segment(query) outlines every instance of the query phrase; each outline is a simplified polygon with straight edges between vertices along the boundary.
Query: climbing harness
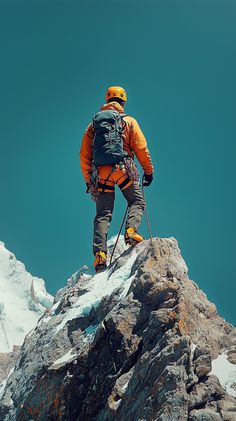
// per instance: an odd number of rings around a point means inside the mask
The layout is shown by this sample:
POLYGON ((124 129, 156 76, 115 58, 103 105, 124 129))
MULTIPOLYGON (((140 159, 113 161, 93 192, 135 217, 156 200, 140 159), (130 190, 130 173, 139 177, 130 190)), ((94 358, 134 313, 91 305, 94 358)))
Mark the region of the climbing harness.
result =
MULTIPOLYGON (((116 165, 112 166, 112 168, 104 182, 105 183, 100 183, 98 179, 98 187, 102 189, 102 192, 105 192, 106 188, 107 189, 111 190, 109 189, 109 185, 107 185, 107 183, 110 177, 116 170, 116 165)), ((111 188, 114 190, 114 187, 111 188)))
POLYGON ((96 199, 99 193, 98 188, 103 192, 107 189, 111 190, 110 189, 109 185, 107 183, 110 177, 117 169, 121 169, 127 176, 129 180, 135 181, 139 181, 139 173, 136 165, 132 157, 126 157, 117 164, 113 165, 111 170, 107 177, 103 183, 100 183, 99 178, 99 174, 98 172, 99 166, 94 163, 93 161, 92 166, 90 173, 89 192, 90 192, 93 200, 96 201, 96 199))

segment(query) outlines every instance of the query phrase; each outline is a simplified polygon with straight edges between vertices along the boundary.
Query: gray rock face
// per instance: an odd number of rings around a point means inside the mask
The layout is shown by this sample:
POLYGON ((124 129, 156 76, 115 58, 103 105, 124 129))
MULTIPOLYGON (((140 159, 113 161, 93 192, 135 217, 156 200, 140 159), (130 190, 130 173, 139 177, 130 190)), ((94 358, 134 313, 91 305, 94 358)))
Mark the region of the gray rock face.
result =
POLYGON ((222 386, 216 376, 211 374, 212 360, 229 349, 229 359, 233 364, 236 353, 235 329, 218 315, 215 307, 195 283, 188 279, 186 265, 181 256, 176 239, 154 239, 152 246, 148 240, 123 253, 120 259, 116 260, 109 271, 97 275, 93 278, 83 274, 74 276, 68 286, 58 292, 53 308, 47 310, 34 330, 26 338, 14 371, 8 380, 0 406, 0 419, 6 421, 48 420, 53 421, 201 421, 236 420, 236 401, 222 386))
POLYGON ((13 351, 9 353, 0 353, 0 384, 6 379, 9 374, 11 370, 14 366, 18 357, 19 357, 20 349, 20 347, 18 346, 14 346, 13 349, 13 351))

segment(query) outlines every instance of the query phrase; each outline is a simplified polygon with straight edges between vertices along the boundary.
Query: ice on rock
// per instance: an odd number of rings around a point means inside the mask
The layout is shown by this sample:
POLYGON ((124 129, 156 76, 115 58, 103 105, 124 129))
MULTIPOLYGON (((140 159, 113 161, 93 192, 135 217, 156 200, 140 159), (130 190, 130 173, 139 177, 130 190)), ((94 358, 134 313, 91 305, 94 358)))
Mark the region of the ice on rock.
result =
POLYGON ((132 251, 130 256, 127 260, 126 263, 119 268, 113 273, 108 268, 106 271, 96 274, 93 278, 89 279, 87 284, 90 289, 82 295, 71 307, 67 312, 64 318, 55 330, 55 335, 61 329, 63 329, 67 322, 82 315, 88 315, 93 306, 95 309, 106 295, 110 296, 113 290, 122 286, 122 290, 120 298, 124 298, 128 291, 132 281, 135 275, 131 275, 131 270, 135 261, 137 257, 137 254, 142 252, 142 248, 146 246, 141 244, 132 251))
POLYGON ((223 388, 232 396, 236 397, 236 390, 232 388, 232 384, 236 384, 236 365, 229 362, 226 353, 221 353, 216 359, 212 361, 212 370, 210 374, 213 374, 217 376, 223 388))
POLYGON ((69 361, 75 357, 76 357, 76 351, 74 349, 70 349, 68 352, 61 357, 55 361, 54 362, 51 368, 53 368, 58 365, 61 364, 63 364, 69 361))
MULTIPOLYGON (((124 237, 123 235, 120 235, 118 243, 117 243, 113 257, 113 261, 119 256, 126 250, 130 247, 129 246, 125 244, 124 237)), ((111 256, 111 255, 117 239, 117 234, 109 239, 107 243, 108 253, 108 257, 111 256)))

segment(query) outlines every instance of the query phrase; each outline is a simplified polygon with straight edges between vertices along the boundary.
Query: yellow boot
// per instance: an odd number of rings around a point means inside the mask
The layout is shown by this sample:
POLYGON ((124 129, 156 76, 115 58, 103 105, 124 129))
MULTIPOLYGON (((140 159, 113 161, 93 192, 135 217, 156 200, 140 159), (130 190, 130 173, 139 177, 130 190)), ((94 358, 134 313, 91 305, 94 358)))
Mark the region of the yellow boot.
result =
POLYGON ((107 265, 106 264, 106 253, 102 251, 98 251, 100 252, 96 252, 95 256, 94 267, 96 272, 99 272, 105 269, 106 269, 107 265))
POLYGON ((144 238, 139 234, 131 227, 127 229, 125 235, 125 243, 127 244, 134 245, 144 240, 144 238))

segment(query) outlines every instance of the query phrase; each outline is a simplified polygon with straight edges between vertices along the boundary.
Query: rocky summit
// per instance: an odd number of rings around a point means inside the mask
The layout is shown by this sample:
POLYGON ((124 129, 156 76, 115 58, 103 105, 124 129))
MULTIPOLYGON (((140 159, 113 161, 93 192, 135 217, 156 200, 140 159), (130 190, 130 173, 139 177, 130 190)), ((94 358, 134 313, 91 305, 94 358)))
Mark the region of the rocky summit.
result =
POLYGON ((236 329, 217 314, 216 308, 194 282, 189 280, 187 267, 181 255, 177 242, 174 238, 158 239, 141 242, 137 247, 124 250, 121 245, 118 250, 121 254, 106 271, 92 276, 80 272, 72 276, 65 288, 59 291, 51 308, 47 309, 36 326, 26 337, 13 371, 7 379, 0 406, 0 421, 11 421, 63 421, 236 421, 236 329))

